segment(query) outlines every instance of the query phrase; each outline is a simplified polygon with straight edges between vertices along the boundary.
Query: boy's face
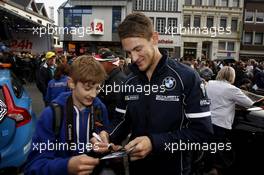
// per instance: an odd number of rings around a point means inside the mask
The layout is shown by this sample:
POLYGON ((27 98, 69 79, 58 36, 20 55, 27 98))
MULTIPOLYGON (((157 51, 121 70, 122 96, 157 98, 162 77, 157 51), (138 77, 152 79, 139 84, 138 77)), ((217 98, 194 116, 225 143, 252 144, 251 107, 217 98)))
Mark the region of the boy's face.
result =
POLYGON ((154 48, 156 41, 154 41, 152 37, 149 42, 146 38, 133 37, 129 37, 121 40, 123 48, 127 52, 133 63, 135 63, 138 67, 140 71, 148 71, 154 63, 155 61, 155 50, 154 48))
POLYGON ((100 84, 97 84, 91 85, 87 83, 77 82, 76 84, 72 84, 71 89, 72 87, 73 101, 74 105, 75 105, 81 110, 86 107, 92 105, 94 98, 96 97, 98 93, 100 88, 100 84))

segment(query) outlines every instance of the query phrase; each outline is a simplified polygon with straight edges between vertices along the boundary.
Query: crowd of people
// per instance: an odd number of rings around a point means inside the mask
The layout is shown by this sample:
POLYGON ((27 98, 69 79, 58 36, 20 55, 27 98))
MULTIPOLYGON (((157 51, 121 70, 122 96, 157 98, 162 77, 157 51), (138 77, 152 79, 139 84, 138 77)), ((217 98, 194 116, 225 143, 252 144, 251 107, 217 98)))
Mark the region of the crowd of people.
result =
MULTIPOLYGON (((32 145, 37 145, 48 142, 70 144, 91 143, 93 146, 82 154, 79 146, 74 150, 45 150, 41 153, 32 146, 25 168, 25 174, 92 174, 102 174, 108 165, 101 163, 100 157, 112 151, 126 151, 129 155, 129 171, 130 175, 151 174, 159 175, 168 174, 193 174, 192 164, 193 160, 193 152, 189 150, 179 151, 172 153, 166 149, 166 145, 177 144, 181 142, 190 143, 202 143, 209 142, 224 143, 228 137, 228 133, 232 128, 235 112, 235 104, 247 107, 251 106, 255 103, 245 95, 241 89, 261 94, 264 87, 264 64, 253 60, 233 62, 190 59, 178 60, 174 59, 159 51, 158 44, 158 33, 153 30, 151 19, 140 13, 134 13, 127 16, 117 29, 124 50, 132 61, 129 65, 124 58, 107 48, 99 49, 97 54, 80 56, 69 59, 64 56, 58 57, 55 52, 48 52, 41 56, 35 64, 35 69, 29 69, 35 77, 36 84, 41 93, 46 107, 41 114, 32 141, 32 145), (120 86, 139 87, 153 86, 157 87, 148 96, 142 91, 129 91, 111 92, 107 95, 102 86, 120 86), (60 123, 60 130, 57 136, 53 127, 56 120, 56 113, 52 110, 51 103, 57 103, 63 112, 63 116, 60 123), (129 137, 128 142, 123 141, 129 137)), ((207 169, 205 173, 213 175, 221 173, 224 163, 218 160, 217 154, 206 154, 207 169)), ((120 162, 110 166, 114 174, 125 174, 124 166, 120 162)), ((16 65, 17 60, 12 63, 16 65)))

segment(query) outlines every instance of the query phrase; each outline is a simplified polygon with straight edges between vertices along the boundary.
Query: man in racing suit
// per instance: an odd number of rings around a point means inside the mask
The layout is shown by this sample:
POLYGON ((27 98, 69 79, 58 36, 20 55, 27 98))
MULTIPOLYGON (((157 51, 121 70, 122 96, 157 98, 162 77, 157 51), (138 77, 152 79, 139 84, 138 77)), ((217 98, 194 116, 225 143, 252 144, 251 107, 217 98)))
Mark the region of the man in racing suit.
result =
MULTIPOLYGON (((209 108, 210 103, 206 95, 205 89, 198 74, 192 69, 161 54, 158 48, 158 33, 153 31, 151 20, 147 17, 140 13, 134 13, 127 16, 118 29, 123 48, 131 58, 133 63, 131 68, 132 72, 121 89, 123 97, 116 109, 115 122, 113 122, 113 127, 107 131, 102 131, 100 135, 106 143, 105 146, 106 149, 108 141, 118 144, 131 132, 130 141, 124 148, 130 152, 130 174, 136 175, 145 174, 165 175, 170 174, 177 175, 184 174, 184 169, 187 165, 184 164, 185 156, 190 150, 186 145, 193 143, 204 143, 212 134, 212 127, 209 108), (183 150, 180 150, 180 145, 183 150)), ((94 137, 92 142, 97 142, 94 137)))

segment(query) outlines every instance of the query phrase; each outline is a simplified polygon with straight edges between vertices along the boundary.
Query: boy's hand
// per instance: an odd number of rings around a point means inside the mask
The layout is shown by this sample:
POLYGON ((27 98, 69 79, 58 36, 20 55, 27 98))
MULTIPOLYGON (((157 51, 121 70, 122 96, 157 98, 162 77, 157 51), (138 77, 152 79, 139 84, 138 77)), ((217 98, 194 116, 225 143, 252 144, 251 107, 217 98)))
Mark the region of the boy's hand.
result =
POLYGON ((146 136, 140 136, 142 137, 138 137, 128 143, 125 147, 125 148, 129 153, 130 151, 130 160, 132 161, 145 158, 152 150, 152 145, 150 139, 146 136))
POLYGON ((88 156, 84 154, 77 156, 73 156, 68 162, 68 170, 69 174, 75 174, 79 175, 86 174, 91 174, 96 165, 99 164, 99 159, 98 159, 91 157, 88 156))

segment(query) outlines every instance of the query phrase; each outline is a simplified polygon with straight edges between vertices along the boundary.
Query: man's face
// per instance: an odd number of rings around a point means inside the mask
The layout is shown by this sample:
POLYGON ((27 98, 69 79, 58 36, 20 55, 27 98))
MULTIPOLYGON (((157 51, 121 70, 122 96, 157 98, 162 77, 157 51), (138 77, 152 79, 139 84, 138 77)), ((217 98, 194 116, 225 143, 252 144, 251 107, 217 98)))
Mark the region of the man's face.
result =
POLYGON ((152 38, 150 40, 144 39, 146 38, 134 37, 130 37, 121 40, 123 48, 127 52, 133 63, 135 63, 138 67, 140 71, 145 71, 149 70, 152 65, 154 64, 155 54, 154 42, 152 38))
POLYGON ((72 87, 73 99, 74 104, 77 106, 81 109, 88 106, 92 105, 94 99, 97 95, 99 91, 100 88, 99 87, 100 84, 97 84, 91 85, 87 83, 76 82, 78 83, 76 84, 72 87))
POLYGON ((56 57, 54 56, 49 59, 47 61, 48 66, 52 66, 56 64, 56 57))

